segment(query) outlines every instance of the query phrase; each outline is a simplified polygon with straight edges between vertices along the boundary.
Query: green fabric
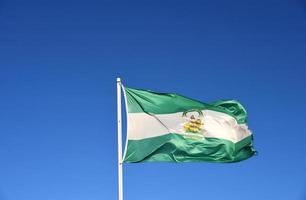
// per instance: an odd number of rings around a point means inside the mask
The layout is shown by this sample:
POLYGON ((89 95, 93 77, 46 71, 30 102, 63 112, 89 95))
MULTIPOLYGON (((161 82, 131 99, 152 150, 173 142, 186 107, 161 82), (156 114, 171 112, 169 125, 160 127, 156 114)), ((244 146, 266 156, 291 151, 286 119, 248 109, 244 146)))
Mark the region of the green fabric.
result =
POLYGON ((197 140, 185 138, 181 135, 177 134, 168 134, 166 135, 139 140, 129 140, 125 157, 123 161, 127 163, 148 162, 199 162, 203 161, 214 162, 236 162, 244 160, 254 155, 255 152, 252 146, 252 136, 250 136, 237 143, 226 140, 213 138, 206 138, 203 140, 197 140))
POLYGON ((158 93, 146 90, 141 90, 124 87, 125 91, 128 109, 128 113, 139 113, 143 112, 151 114, 166 114, 179 112, 183 112, 191 109, 208 110, 212 110, 220 112, 225 113, 234 117, 239 124, 246 123, 247 119, 247 112, 240 103, 234 100, 229 100, 219 101, 208 104, 195 100, 177 94, 167 93, 158 93))

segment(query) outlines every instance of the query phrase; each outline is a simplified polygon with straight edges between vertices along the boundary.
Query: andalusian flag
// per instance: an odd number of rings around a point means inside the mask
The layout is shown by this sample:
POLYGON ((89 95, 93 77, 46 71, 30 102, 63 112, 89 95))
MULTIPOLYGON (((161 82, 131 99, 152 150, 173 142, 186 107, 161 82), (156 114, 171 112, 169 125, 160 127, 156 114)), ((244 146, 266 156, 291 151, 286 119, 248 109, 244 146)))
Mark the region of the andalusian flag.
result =
POLYGON ((252 134, 247 125, 247 112, 240 103, 234 100, 220 101, 208 104, 176 94, 166 93, 159 93, 146 90, 140 90, 125 87, 124 91, 127 109, 127 144, 124 157, 124 162, 158 162, 162 161, 173 162, 198 162, 202 161, 219 162, 236 162, 244 160, 254 155, 255 152, 252 145, 252 134))

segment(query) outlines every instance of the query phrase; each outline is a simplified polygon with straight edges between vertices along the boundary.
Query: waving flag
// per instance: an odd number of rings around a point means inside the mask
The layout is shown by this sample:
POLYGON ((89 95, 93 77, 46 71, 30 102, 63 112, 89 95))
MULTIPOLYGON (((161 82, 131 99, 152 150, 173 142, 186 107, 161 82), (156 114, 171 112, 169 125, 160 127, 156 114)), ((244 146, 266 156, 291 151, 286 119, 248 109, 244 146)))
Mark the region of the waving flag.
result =
POLYGON ((247 113, 243 106, 235 100, 219 101, 209 104, 204 103, 177 94, 165 93, 158 93, 146 90, 141 90, 124 87, 124 91, 127 109, 127 145, 125 150, 124 161, 128 163, 135 162, 159 162, 163 161, 170 162, 199 162, 203 161, 216 162, 236 162, 244 160, 252 156, 255 152, 252 145, 253 138, 252 134, 247 125, 247 113))

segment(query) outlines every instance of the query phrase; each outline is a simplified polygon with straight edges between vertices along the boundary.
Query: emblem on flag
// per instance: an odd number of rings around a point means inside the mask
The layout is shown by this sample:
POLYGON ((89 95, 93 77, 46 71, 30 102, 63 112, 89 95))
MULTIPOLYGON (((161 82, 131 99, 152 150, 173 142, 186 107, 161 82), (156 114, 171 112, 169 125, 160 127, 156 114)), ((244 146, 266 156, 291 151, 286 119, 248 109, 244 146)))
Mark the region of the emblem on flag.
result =
POLYGON ((203 124, 204 126, 203 120, 204 116, 201 110, 195 109, 191 109, 193 110, 190 110, 183 112, 182 117, 184 118, 185 122, 183 125, 183 128, 186 134, 185 137, 187 137, 191 139, 204 139, 204 135, 203 124))

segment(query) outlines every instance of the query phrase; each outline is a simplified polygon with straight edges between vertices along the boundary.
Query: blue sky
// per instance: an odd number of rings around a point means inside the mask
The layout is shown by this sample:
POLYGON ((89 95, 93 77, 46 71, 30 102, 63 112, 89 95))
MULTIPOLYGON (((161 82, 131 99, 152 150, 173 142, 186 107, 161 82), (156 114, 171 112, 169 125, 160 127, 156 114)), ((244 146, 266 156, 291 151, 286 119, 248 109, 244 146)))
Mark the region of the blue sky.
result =
POLYGON ((194 163, 182 164, 160 163, 124 165, 125 200, 199 199, 228 200, 234 199, 263 200, 267 199, 288 200, 306 200, 306 133, 305 129, 306 109, 306 1, 302 0, 166 1, 104 1, 30 0, 26 1, 0 0, 0 196, 0 200, 108 200, 117 199, 116 138, 116 76, 121 77, 124 84, 130 87, 143 88, 164 92, 174 92, 207 102, 223 99, 237 99, 247 108, 249 115, 249 125, 254 134, 257 156, 243 162, 232 164, 194 163))

